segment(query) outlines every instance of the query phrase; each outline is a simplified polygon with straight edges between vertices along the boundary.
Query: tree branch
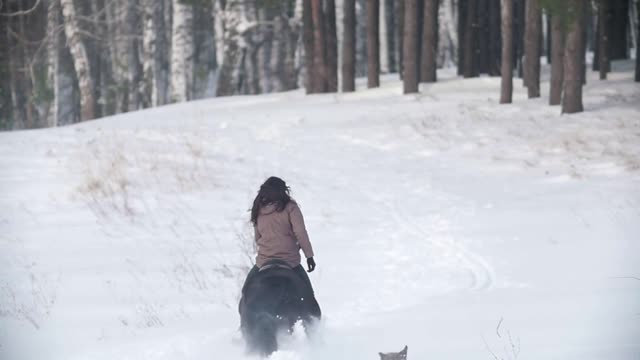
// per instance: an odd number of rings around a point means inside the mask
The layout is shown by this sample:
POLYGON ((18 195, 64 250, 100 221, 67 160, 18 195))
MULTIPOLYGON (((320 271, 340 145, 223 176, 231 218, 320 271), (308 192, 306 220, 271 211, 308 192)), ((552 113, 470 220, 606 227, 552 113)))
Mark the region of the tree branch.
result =
MULTIPOLYGON (((0 16, 9 17, 13 17, 27 15, 31 13, 36 10, 41 2, 41 0, 36 0, 36 2, 32 8, 27 10, 15 12, 13 13, 0 13, 0 16)), ((0 0, 0 8, 2 8, 2 3, 0 0)))

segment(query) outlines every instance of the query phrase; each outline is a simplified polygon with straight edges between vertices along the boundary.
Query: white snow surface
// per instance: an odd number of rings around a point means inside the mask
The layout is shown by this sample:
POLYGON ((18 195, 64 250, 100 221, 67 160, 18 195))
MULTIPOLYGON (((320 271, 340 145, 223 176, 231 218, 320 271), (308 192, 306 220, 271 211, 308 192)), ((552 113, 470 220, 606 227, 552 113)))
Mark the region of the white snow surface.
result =
MULTIPOLYGON (((237 311, 239 289, 252 260, 252 234, 247 211, 261 182, 273 174, 286 179, 303 211, 319 267, 310 275, 325 317, 309 339, 299 330, 270 358, 274 360, 376 360, 379 352, 399 351, 406 343, 410 360, 453 359, 640 359, 640 86, 634 82, 629 62, 617 63, 607 82, 590 77, 584 91, 585 113, 560 116, 560 108, 547 106, 547 98, 529 100, 517 79, 513 105, 498 105, 500 78, 458 79, 451 70, 439 71, 440 82, 422 86, 420 95, 402 95, 397 75, 386 77, 381 88, 348 94, 306 96, 301 92, 204 100, 121 115, 62 128, 0 134, 0 360, 254 359, 244 353, 237 311)), ((549 92, 546 77, 541 91, 549 92)))

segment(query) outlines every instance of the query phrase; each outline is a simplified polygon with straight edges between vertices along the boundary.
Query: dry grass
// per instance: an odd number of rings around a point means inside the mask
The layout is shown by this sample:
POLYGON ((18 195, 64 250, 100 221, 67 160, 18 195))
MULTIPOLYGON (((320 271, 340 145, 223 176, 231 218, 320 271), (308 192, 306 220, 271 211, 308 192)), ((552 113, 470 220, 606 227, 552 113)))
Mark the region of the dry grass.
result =
POLYGON ((75 192, 99 217, 120 216, 133 220, 139 214, 150 211, 153 203, 157 202, 158 198, 175 197, 185 193, 209 190, 216 187, 215 174, 208 147, 210 140, 197 133, 190 133, 178 135, 158 132, 141 133, 120 131, 107 134, 100 134, 94 139, 86 143, 74 160, 73 168, 80 168, 79 182, 75 188, 75 192))

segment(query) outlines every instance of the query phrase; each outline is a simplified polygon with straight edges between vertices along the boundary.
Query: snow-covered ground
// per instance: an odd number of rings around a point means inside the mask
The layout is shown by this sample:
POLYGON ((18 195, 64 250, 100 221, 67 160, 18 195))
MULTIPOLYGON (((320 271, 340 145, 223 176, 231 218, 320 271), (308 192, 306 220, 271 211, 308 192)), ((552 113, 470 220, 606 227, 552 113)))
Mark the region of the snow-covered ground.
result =
POLYGON ((381 88, 342 95, 304 96, 302 92, 208 100, 163 107, 63 128, 0 134, 0 360, 246 359, 238 329, 237 303, 240 286, 251 263, 252 249, 247 210, 260 183, 270 174, 284 177, 301 205, 315 250, 318 269, 311 275, 325 318, 312 340, 298 333, 271 359, 376 360, 378 351, 390 352, 409 345, 409 359, 640 359, 640 85, 633 83, 629 63, 617 63, 607 82, 590 78, 585 89, 585 113, 568 116, 542 99, 528 100, 518 80, 513 105, 498 105, 499 78, 457 79, 450 70, 440 71, 440 83, 423 86, 421 95, 401 96, 401 83, 389 76, 381 88))

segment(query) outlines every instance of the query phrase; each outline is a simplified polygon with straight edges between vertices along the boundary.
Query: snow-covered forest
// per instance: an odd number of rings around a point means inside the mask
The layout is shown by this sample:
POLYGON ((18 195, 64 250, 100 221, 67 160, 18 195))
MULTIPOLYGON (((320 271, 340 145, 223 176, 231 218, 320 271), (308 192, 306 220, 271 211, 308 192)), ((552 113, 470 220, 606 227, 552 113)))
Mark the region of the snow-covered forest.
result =
POLYGON ((606 77, 610 61, 631 58, 638 37, 637 0, 594 1, 534 0, 323 0, 5 0, 0 2, 0 28, 3 34, 0 43, 0 129, 18 129, 57 126, 166 104, 218 96, 268 93, 303 88, 309 93, 353 91, 355 77, 367 76, 369 88, 378 86, 380 74, 395 73, 405 75, 405 92, 416 92, 418 83, 437 81, 435 68, 457 66, 458 74, 467 78, 481 76, 503 76, 502 101, 509 103, 513 76, 522 77, 528 88, 530 98, 540 95, 540 60, 554 63, 550 104, 563 103, 563 113, 582 110, 580 89, 584 78, 586 53, 594 53, 593 71, 599 71, 602 58, 602 76, 606 77))
POLYGON ((640 360, 640 76, 638 64, 638 0, 533 0, 0 0, 0 128, 0 158, 0 360, 387 360, 378 353, 396 353, 407 346, 406 360, 640 360), (248 352, 239 312, 243 284, 259 253, 250 209, 263 182, 272 175, 284 178, 303 215, 317 268, 309 275, 323 318, 307 331, 298 325, 279 334, 277 351, 262 357, 248 352))

